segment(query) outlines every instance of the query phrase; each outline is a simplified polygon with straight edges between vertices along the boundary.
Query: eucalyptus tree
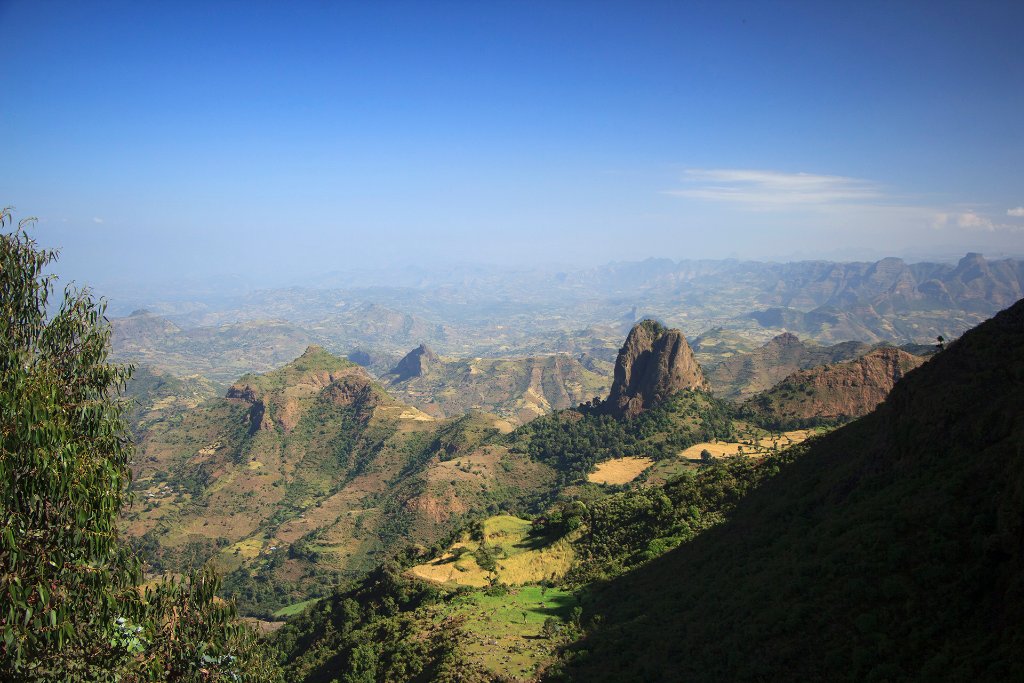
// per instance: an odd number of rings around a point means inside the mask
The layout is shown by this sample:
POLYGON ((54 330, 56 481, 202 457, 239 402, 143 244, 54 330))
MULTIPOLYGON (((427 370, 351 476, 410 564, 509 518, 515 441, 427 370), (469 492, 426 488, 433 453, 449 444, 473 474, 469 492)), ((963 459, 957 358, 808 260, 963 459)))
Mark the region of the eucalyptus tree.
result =
POLYGON ((110 326, 104 317, 105 303, 96 301, 88 289, 67 287, 59 301, 53 301, 55 276, 48 272, 58 254, 38 247, 26 230, 32 220, 23 220, 10 232, 11 210, 0 210, 0 635, 0 680, 274 680, 280 676, 275 664, 262 651, 253 634, 234 619, 233 607, 215 598, 219 580, 210 572, 163 580, 142 590, 141 563, 119 536, 117 516, 128 499, 133 448, 127 423, 127 404, 120 396, 133 368, 109 361, 110 326))

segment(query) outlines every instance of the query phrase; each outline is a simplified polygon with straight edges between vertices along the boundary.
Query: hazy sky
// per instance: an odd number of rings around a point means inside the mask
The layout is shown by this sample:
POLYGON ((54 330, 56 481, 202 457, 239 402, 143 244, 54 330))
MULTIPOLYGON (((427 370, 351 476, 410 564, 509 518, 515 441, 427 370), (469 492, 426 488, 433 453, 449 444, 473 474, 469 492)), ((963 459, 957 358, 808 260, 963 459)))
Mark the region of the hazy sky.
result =
POLYGON ((63 247, 62 271, 85 281, 247 272, 271 279, 379 264, 466 262, 587 264, 652 256, 786 258, 951 254, 971 249, 991 254, 1024 254, 1024 2, 541 2, 12 2, 0 0, 0 152, 0 201, 41 219, 35 232, 42 243, 63 247))

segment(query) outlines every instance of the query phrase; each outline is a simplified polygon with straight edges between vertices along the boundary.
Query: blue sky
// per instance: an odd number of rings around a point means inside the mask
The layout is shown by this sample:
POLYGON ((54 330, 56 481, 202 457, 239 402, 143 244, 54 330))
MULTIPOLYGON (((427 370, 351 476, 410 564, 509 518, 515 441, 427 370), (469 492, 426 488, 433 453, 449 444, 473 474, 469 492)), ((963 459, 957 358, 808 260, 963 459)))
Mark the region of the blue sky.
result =
POLYGON ((40 218, 35 234, 43 244, 61 246, 64 273, 93 283, 113 276, 154 280, 243 272, 274 281, 343 268, 412 263, 588 264, 653 256, 763 259, 950 256, 971 249, 990 254, 1024 254, 1024 2, 291 2, 0 2, 0 29, 6 41, 0 57, 0 201, 40 218))

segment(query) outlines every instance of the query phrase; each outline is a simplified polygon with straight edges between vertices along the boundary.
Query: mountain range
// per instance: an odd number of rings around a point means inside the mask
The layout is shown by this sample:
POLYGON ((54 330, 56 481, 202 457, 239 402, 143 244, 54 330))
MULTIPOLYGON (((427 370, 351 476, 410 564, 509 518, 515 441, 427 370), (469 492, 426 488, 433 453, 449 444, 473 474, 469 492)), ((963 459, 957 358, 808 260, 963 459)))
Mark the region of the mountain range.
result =
MULTIPOLYGON (((530 522, 506 515, 492 517, 454 537, 446 553, 378 566, 364 581, 339 589, 284 626, 275 638, 291 677, 312 683, 343 676, 382 680, 714 681, 729 680, 1017 680, 1024 672, 1022 656, 1024 476, 1020 455, 1024 444, 1024 305, 1023 301, 974 330, 900 378, 879 407, 861 419, 781 452, 713 460, 659 484, 598 491, 569 487, 530 522)), ((618 423, 664 439, 674 418, 712 418, 695 387, 618 423)), ((573 441, 558 443, 548 426, 613 424, 579 409, 544 417, 523 428, 549 452, 571 459, 573 441)), ((900 360, 902 351, 882 349, 871 353, 900 360)))
POLYGON ((579 357, 562 354, 521 358, 500 358, 442 359, 425 345, 420 345, 400 360, 391 371, 380 378, 390 394, 438 418, 462 415, 474 410, 489 411, 518 425, 557 409, 569 408, 606 394, 610 386, 612 363, 583 354, 579 357))
POLYGON ((127 513, 127 531, 147 550, 153 571, 181 571, 210 560, 227 575, 228 588, 244 596, 241 601, 267 615, 269 606, 287 604, 311 595, 340 576, 356 576, 372 567, 377 556, 407 542, 429 545, 451 531, 465 514, 479 513, 543 489, 555 477, 548 466, 512 457, 499 438, 513 427, 496 416, 474 414, 441 421, 392 398, 360 367, 312 345, 297 360, 267 374, 242 376, 222 397, 206 401, 163 421, 144 414, 134 467, 135 489, 144 505, 127 513), (280 594, 260 594, 258 589, 271 580, 280 594))
MULTIPOLYGON (((567 271, 467 269, 454 273, 422 273, 413 281, 348 278, 322 280, 320 286, 262 290, 189 300, 187 292, 137 302, 161 320, 144 324, 134 316, 113 319, 115 355, 176 370, 177 374, 218 373, 217 381, 229 382, 243 371, 265 371, 282 364, 313 342, 342 355, 357 350, 393 362, 422 342, 444 357, 518 357, 564 353, 576 356, 582 353, 611 362, 622 337, 638 319, 653 318, 698 340, 696 351, 704 365, 714 364, 730 351, 750 350, 781 333, 790 332, 824 345, 847 341, 929 344, 940 335, 951 339, 1018 299, 1024 290, 1024 262, 1014 259, 991 260, 969 253, 957 263, 907 263, 899 259, 848 263, 817 261, 786 263, 651 260, 567 271), (247 354, 237 354, 232 347, 244 346, 247 354)), ((138 296, 123 296, 124 307, 138 296)), ((379 375, 389 367, 373 367, 379 375)))

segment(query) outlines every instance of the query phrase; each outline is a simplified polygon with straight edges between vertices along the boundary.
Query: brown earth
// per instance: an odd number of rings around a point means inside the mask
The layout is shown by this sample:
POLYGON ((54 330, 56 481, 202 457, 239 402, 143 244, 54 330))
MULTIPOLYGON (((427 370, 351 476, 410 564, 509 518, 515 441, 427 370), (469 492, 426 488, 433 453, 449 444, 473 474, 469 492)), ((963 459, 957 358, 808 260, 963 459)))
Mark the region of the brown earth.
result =
POLYGON ((925 359, 891 347, 884 347, 875 350, 856 360, 793 373, 774 388, 747 401, 743 407, 764 418, 781 420, 848 419, 866 415, 885 399, 897 381, 910 371, 924 363, 925 359))

